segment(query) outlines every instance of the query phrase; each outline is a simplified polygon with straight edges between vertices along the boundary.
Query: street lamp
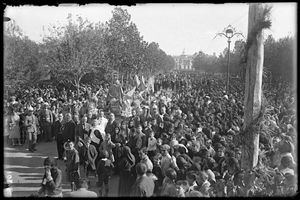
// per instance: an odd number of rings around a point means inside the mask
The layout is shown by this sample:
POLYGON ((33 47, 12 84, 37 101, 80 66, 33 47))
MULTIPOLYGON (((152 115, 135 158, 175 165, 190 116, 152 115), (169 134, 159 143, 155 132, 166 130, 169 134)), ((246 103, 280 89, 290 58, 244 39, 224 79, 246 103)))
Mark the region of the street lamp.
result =
POLYGON ((224 31, 220 33, 216 33, 218 34, 214 37, 221 36, 225 36, 228 40, 227 39, 228 45, 228 50, 227 67, 227 81, 226 85, 227 95, 229 92, 229 69, 230 53, 230 48, 231 38, 236 35, 242 35, 244 37, 242 33, 236 32, 234 28, 230 25, 228 25, 224 30, 224 31))
POLYGON ((4 22, 7 22, 11 20, 9 17, 4 17, 4 22))

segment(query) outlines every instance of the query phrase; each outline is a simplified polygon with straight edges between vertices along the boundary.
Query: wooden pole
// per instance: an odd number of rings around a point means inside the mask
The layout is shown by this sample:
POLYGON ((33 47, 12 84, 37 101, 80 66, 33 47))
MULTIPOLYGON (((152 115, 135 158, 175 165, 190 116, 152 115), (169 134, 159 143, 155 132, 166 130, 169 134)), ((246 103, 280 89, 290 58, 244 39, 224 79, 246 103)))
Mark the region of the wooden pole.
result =
MULTIPOLYGON (((263 37, 262 30, 260 30, 255 37, 251 37, 254 40, 249 48, 247 57, 245 92, 245 96, 244 103, 245 107, 244 114, 244 124, 242 136, 243 143, 242 150, 242 168, 248 171, 252 169, 256 166, 258 162, 259 146, 259 127, 255 126, 255 128, 251 127, 254 121, 258 118, 261 111, 262 99, 262 84, 263 64, 264 54, 263 37), (250 127, 250 131, 245 131, 250 127)), ((259 3, 254 3, 249 5, 248 39, 251 34, 253 34, 253 30, 258 22, 261 18, 264 10, 263 4, 259 3)))

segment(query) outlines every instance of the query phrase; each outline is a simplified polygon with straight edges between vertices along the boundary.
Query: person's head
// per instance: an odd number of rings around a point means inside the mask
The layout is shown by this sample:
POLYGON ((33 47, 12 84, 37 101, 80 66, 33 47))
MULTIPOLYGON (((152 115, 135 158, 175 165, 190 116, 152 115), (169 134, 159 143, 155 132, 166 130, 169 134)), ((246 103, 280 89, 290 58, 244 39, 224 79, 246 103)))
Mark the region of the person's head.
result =
POLYGON ((224 155, 224 148, 220 147, 218 147, 216 153, 217 156, 219 157, 223 157, 224 155))
POLYGON ((194 184, 193 183, 196 181, 197 175, 193 172, 187 172, 187 173, 186 177, 188 182, 190 186, 194 184))
POLYGON ((134 121, 132 120, 131 119, 128 123, 128 127, 131 128, 135 127, 134 126, 134 121))
POLYGON ((28 108, 28 115, 32 116, 31 115, 33 114, 34 110, 31 106, 28 108))
POLYGON ((140 151, 139 149, 139 153, 138 151, 140 159, 142 159, 146 157, 147 155, 147 150, 145 146, 144 149, 143 147, 140 151))
POLYGON ((108 133, 106 133, 105 138, 106 141, 110 141, 111 139, 111 135, 108 133))
POLYGON ((67 113, 66 116, 66 121, 68 122, 72 120, 72 116, 71 113, 67 113))
POLYGON ((76 122, 80 122, 79 116, 80 115, 76 114, 72 117, 74 117, 74 121, 76 122))
POLYGON ((145 120, 143 122, 143 126, 145 129, 148 125, 148 122, 149 121, 145 120))
POLYGON ((142 125, 138 124, 140 125, 137 125, 137 132, 140 133, 142 132, 142 125))
POLYGON ((126 121, 124 119, 121 123, 121 127, 122 129, 126 129, 127 127, 126 121))
POLYGON ((200 171, 196 179, 196 180, 198 184, 198 185, 202 185, 207 179, 208 181, 208 176, 206 172, 204 171, 200 171))
POLYGON ((77 186, 75 186, 79 189, 82 188, 88 189, 88 183, 86 179, 80 178, 77 183, 77 186))
POLYGON ((165 156, 169 153, 170 149, 170 146, 166 144, 165 143, 162 147, 161 152, 163 156, 165 156))
POLYGON ((116 126, 114 132, 115 130, 115 132, 117 135, 120 131, 120 127, 118 126, 116 126))
POLYGON ((115 120, 115 116, 114 113, 110 113, 109 117, 110 115, 110 120, 113 121, 115 120))
POLYGON ((152 138, 154 137, 154 132, 151 130, 149 134, 149 137, 152 138))
POLYGON ((91 142, 91 138, 88 136, 84 138, 84 139, 86 143, 86 144, 90 144, 91 142))
POLYGON ((92 118, 92 120, 91 124, 93 127, 97 126, 98 122, 99 121, 95 118, 92 118))
POLYGON ((146 174, 147 170, 147 166, 143 163, 138 163, 136 166, 136 172, 138 176, 142 176, 146 174))
POLYGON ((157 125, 157 119, 156 118, 152 118, 151 123, 153 125, 157 125))
POLYGON ((292 166, 292 161, 291 157, 287 156, 283 156, 281 159, 281 163, 282 167, 287 168, 292 166))
POLYGON ((177 173, 176 172, 173 168, 169 168, 169 170, 168 168, 165 174, 166 176, 167 177, 174 182, 176 182, 177 177, 177 173))
POLYGON ((88 118, 92 118, 93 114, 90 110, 88 113, 88 118))
POLYGON ((132 112, 132 116, 136 116, 136 109, 133 109, 132 112))
POLYGON ((81 120, 82 120, 82 123, 87 123, 87 117, 88 116, 84 115, 81 120))
POLYGON ((44 164, 43 162, 44 166, 45 169, 50 169, 54 167, 56 167, 57 163, 56 163, 55 159, 52 158, 52 157, 48 157, 44 160, 44 164))
POLYGON ((59 112, 58 117, 59 122, 62 122, 63 120, 63 115, 64 114, 60 113, 59 112))
POLYGON ((105 116, 104 111, 103 110, 99 110, 99 117, 102 118, 105 116))

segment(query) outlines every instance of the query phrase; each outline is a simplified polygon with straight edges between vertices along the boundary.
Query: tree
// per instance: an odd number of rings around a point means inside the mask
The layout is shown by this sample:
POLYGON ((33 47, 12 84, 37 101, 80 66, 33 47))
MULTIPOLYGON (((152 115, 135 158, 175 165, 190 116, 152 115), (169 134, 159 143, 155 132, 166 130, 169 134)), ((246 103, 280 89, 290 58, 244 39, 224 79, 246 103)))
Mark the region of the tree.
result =
POLYGON ((242 155, 241 164, 243 169, 249 173, 256 166, 258 162, 259 146, 259 140, 260 128, 264 110, 263 107, 262 78, 264 54, 263 41, 263 37, 262 30, 265 28, 269 28, 271 23, 268 19, 270 12, 270 7, 265 7, 260 3, 254 3, 249 5, 249 16, 248 35, 246 51, 247 55, 246 81, 245 86, 245 96, 244 103, 245 107, 244 116, 244 123, 243 132, 241 133, 242 149, 242 155))
POLYGON ((105 36, 105 44, 108 48, 106 58, 108 61, 109 68, 113 69, 117 71, 121 74, 133 72, 134 71, 139 72, 144 66, 144 55, 146 44, 143 39, 134 23, 130 21, 131 17, 129 13, 125 10, 121 8, 115 8, 112 12, 113 16, 106 24, 107 30, 105 36))
POLYGON ((47 57, 46 61, 51 67, 52 73, 56 75, 57 79, 71 84, 77 88, 77 94, 79 95, 80 84, 83 77, 93 72, 99 68, 105 68, 105 57, 106 49, 104 45, 104 26, 101 24, 93 24, 86 20, 83 20, 80 16, 74 23, 70 14, 68 17, 68 24, 61 27, 52 27, 51 31, 51 35, 44 39, 45 46, 44 47, 47 52, 47 57))
POLYGON ((40 70, 40 63, 39 56, 40 56, 38 44, 32 41, 27 37, 23 35, 22 30, 12 21, 7 23, 5 28, 4 35, 4 72, 5 76, 4 85, 13 88, 25 86, 29 85, 34 84, 37 79, 38 81, 38 74, 40 70))

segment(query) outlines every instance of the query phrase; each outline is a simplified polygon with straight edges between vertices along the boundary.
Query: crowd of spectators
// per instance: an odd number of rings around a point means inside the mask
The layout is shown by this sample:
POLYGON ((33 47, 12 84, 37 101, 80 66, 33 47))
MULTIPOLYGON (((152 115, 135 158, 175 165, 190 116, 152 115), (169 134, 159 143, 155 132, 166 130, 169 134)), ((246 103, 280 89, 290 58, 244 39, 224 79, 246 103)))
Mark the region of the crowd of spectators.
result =
POLYGON ((132 109, 129 116, 117 116, 111 112, 105 100, 108 92, 107 87, 82 87, 79 98, 74 91, 60 90, 51 86, 44 88, 32 88, 19 91, 5 103, 5 113, 7 121, 6 134, 11 145, 23 145, 28 143, 28 150, 33 152, 37 150, 36 143, 41 141, 50 142, 57 141, 58 159, 65 160, 70 183, 74 183, 80 188, 80 178, 89 178, 91 174, 98 178, 99 196, 107 196, 109 191, 108 183, 111 175, 115 174, 120 177, 119 188, 119 196, 158 196, 191 197, 266 196, 279 196, 296 194, 297 169, 296 144, 297 128, 295 91, 291 90, 291 86, 285 82, 277 85, 264 83, 264 93, 267 104, 265 115, 261 123, 259 165, 259 169, 251 174, 244 171, 241 166, 242 148, 238 139, 243 130, 244 100, 244 83, 239 78, 231 79, 229 94, 225 90, 225 79, 218 75, 188 74, 173 73, 156 77, 153 92, 145 92, 130 105, 132 109))

